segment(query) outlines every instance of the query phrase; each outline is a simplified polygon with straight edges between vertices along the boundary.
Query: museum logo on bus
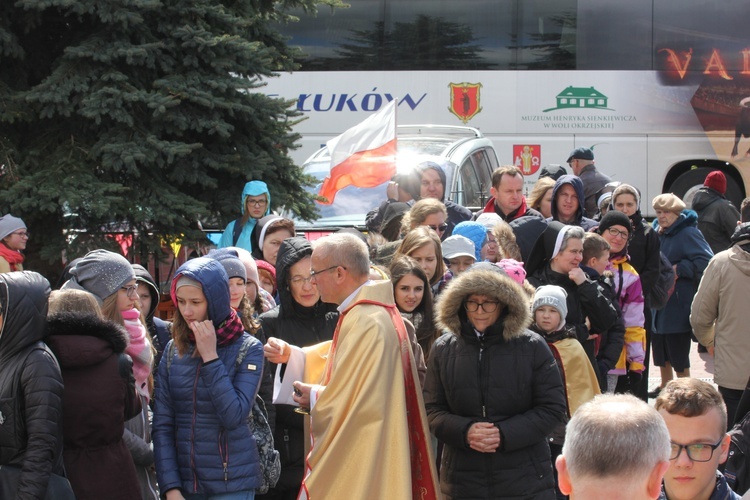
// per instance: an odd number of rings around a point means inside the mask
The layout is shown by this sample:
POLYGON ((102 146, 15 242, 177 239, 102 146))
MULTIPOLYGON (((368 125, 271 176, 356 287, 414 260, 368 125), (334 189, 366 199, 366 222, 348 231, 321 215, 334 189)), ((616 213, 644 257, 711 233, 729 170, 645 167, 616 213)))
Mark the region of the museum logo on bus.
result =
POLYGON ((520 118, 522 122, 539 122, 544 129, 578 130, 587 129, 614 129, 619 122, 637 122, 636 115, 614 114, 615 109, 610 106, 610 99, 606 94, 593 87, 580 87, 568 86, 555 96, 556 106, 542 110, 541 114, 522 115, 520 118))
POLYGON ((556 97, 557 106, 543 110, 545 113, 556 110, 564 110, 573 108, 578 109, 583 108, 615 111, 608 107, 608 97, 604 94, 593 87, 587 87, 589 88, 569 86, 561 92, 556 97))

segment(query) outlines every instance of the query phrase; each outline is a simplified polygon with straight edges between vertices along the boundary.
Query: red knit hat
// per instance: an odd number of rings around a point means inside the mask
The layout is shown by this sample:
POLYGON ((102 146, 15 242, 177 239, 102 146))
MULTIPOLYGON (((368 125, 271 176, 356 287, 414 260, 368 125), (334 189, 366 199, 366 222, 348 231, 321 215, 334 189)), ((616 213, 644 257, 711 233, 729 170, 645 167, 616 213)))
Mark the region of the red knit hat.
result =
POLYGON ((709 173, 706 178, 704 182, 704 186, 712 189, 718 192, 723 195, 726 193, 727 183, 725 175, 720 171, 716 170, 709 173))

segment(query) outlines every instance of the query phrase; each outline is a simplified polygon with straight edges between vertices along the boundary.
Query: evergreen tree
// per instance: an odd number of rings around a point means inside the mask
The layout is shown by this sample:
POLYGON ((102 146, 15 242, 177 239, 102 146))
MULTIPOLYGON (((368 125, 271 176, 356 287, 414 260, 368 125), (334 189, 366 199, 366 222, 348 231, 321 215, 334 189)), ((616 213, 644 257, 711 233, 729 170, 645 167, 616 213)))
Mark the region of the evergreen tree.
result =
POLYGON ((151 252, 160 248, 163 239, 202 240, 199 221, 220 227, 239 215, 240 190, 248 179, 264 180, 269 185, 275 207, 283 205, 305 219, 316 217, 311 196, 302 189, 311 182, 287 155, 299 137, 290 131, 298 116, 287 101, 263 95, 262 78, 274 77, 275 72, 294 70, 296 53, 271 26, 293 20, 288 9, 299 8, 314 14, 316 3, 340 5, 336 0, 46 0, 0 1, 0 209, 23 218, 33 235, 27 254, 39 257, 26 267, 54 274, 63 251, 70 259, 92 248, 115 245, 108 232, 136 233, 138 242, 151 252))

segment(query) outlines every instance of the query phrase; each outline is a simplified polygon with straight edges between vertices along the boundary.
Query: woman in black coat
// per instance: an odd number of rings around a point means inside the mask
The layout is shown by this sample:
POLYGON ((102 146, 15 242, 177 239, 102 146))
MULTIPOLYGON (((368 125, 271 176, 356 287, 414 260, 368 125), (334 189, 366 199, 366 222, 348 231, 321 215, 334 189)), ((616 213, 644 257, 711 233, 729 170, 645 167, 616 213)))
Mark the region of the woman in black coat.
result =
POLYGON ((39 499, 45 497, 51 473, 62 474, 62 406, 63 382, 57 362, 48 347, 41 341, 44 336, 48 297, 51 289, 48 281, 38 273, 24 271, 0 274, 0 418, 0 465, 22 468, 15 499, 39 499))
MULTIPOLYGON (((279 296, 279 306, 259 316, 265 338, 274 338, 281 339, 292 345, 302 347, 314 345, 332 339, 338 318, 335 306, 323 303, 316 286, 310 278, 310 257, 312 253, 312 245, 303 236, 285 239, 280 246, 276 261, 279 296)), ((279 450, 282 468, 278 484, 263 497, 277 499, 297 499, 304 472, 304 442, 310 438, 304 433, 303 416, 295 412, 292 406, 280 404, 276 406, 276 417, 274 439, 275 447, 279 450)), ((276 373, 276 365, 272 365, 272 374, 276 373)))
POLYGON ((424 391, 425 407, 431 431, 444 445, 441 462, 440 485, 444 498, 480 499, 503 498, 555 498, 554 481, 546 435, 565 419, 566 406, 564 390, 554 358, 544 339, 526 328, 530 322, 529 299, 521 287, 493 264, 480 262, 453 280, 443 292, 437 311, 437 325, 444 333, 436 342, 431 351, 424 391))

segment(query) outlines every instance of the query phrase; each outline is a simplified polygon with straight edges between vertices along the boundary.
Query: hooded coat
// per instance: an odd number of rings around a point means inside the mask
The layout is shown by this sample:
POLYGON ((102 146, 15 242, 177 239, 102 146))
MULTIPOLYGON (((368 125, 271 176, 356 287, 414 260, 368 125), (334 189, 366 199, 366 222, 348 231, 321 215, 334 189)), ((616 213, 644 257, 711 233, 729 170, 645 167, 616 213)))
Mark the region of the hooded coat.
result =
MULTIPOLYGON (((233 237, 235 225, 241 222, 241 216, 227 225, 221 237, 218 248, 222 248, 235 246, 246 249, 248 251, 252 251, 251 233, 258 220, 250 217, 243 227, 237 242, 233 242, 233 237)), ((249 196, 255 196, 266 195, 267 199, 266 211, 264 215, 268 216, 271 212, 271 195, 265 182, 259 181, 251 181, 245 184, 241 197, 241 212, 244 217, 246 209, 246 198, 249 196)))
POLYGON ((65 469, 77 498, 81 500, 106 498, 127 500, 141 497, 135 466, 123 437, 124 422, 140 414, 141 402, 135 390, 135 380, 132 373, 132 362, 125 352, 128 341, 127 331, 119 325, 90 314, 68 312, 55 314, 48 319, 48 335, 46 341, 59 361, 65 386, 63 412, 65 469))
MULTIPOLYGON (((141 488, 141 499, 158 498, 158 488, 154 464, 154 457, 151 434, 151 428, 153 416, 147 398, 141 394, 142 404, 142 410, 140 414, 129 420, 125 424, 126 430, 124 438, 136 466, 136 471, 141 488)), ((171 323, 154 316, 161 298, 155 281, 144 267, 137 264, 133 264, 137 282, 145 284, 149 291, 151 302, 150 308, 146 315, 146 324, 152 342, 156 350, 153 370, 155 374, 163 354, 164 348, 171 339, 171 334, 169 330, 171 323)))
POLYGON ((446 200, 445 193, 449 188, 443 167, 436 163, 427 161, 422 163, 415 167, 412 173, 412 178, 405 188, 416 202, 421 199, 421 177, 425 170, 432 169, 437 172, 441 180, 443 187, 443 195, 439 201, 443 202, 447 211, 447 217, 446 222, 448 226, 440 239, 444 240, 452 234, 453 229, 458 223, 471 220, 472 214, 468 209, 455 203, 450 200, 446 200))
POLYGON ((698 227, 715 255, 732 245, 731 238, 740 219, 739 211, 722 194, 715 190, 704 186, 697 191, 692 202, 692 209, 698 213, 698 227))
POLYGON ((527 329, 531 319, 528 297, 519 285, 499 270, 471 269, 452 281, 443 293, 438 304, 436 320, 439 328, 445 332, 435 343, 430 354, 424 393, 425 406, 432 434, 445 443, 441 461, 440 484, 442 493, 448 497, 467 499, 522 498, 555 498, 550 452, 546 439, 549 432, 565 419, 566 405, 564 389, 553 355, 542 337, 527 329), (500 302, 503 310, 498 321, 479 336, 467 318, 463 304, 469 296, 478 292, 500 302), (494 453, 479 453, 467 445, 467 432, 473 423, 492 422, 500 431, 501 445, 494 453))
POLYGON ((673 224, 661 232, 656 219, 653 223, 653 228, 659 232, 662 252, 673 266, 676 266, 676 279, 674 291, 663 309, 655 311, 654 318, 655 333, 660 334, 683 333, 692 331, 689 319, 691 305, 699 283, 710 260, 713 256, 710 247, 697 227, 697 214, 691 210, 683 210, 673 224))
POLYGON ((47 299, 51 290, 48 281, 38 273, 25 271, 0 274, 0 313, 2 317, 0 328, 0 412, 3 422, 0 426, 0 465, 14 465, 22 468, 16 499, 33 499, 44 498, 51 473, 62 474, 62 409, 63 381, 57 362, 48 347, 41 342, 46 330, 47 299))
POLYGON ((156 351, 154 363, 154 370, 156 371, 165 347, 171 338, 171 334, 169 330, 171 323, 163 320, 155 315, 156 309, 158 308, 161 297, 158 287, 154 279, 144 267, 138 264, 133 264, 133 268, 136 276, 137 283, 142 283, 146 285, 149 291, 151 298, 151 305, 149 311, 146 312, 146 324, 153 344, 156 351))
POLYGON ((750 316, 747 311, 747 299, 750 295, 750 223, 744 223, 736 229, 732 239, 733 243, 732 247, 715 255, 709 262, 692 303, 690 319, 694 334, 701 344, 708 346, 714 345, 715 372, 714 381, 719 386, 735 390, 744 390, 750 375, 750 365, 747 361, 747 355, 750 351, 750 337, 747 333, 747 326, 750 321, 750 316))
MULTIPOLYGON (((304 307, 294 300, 289 289, 290 267, 313 253, 311 243, 303 237, 294 237, 283 241, 278 253, 276 266, 279 292, 279 304, 273 309, 263 314, 259 317, 265 336, 279 338, 293 345, 304 347, 318 344, 332 339, 338 319, 338 313, 335 306, 318 301, 313 307, 304 307)), ((280 404, 275 406, 276 414, 274 442, 280 454, 282 468, 280 479, 273 491, 298 491, 302 481, 304 470, 304 442, 308 438, 304 430, 304 416, 295 412, 292 406, 280 404)), ((271 373, 275 373, 277 365, 270 364, 271 373)))
MULTIPOLYGON (((257 445, 247 423, 260 384, 264 359, 262 344, 245 331, 230 344, 217 346, 218 359, 204 364, 200 356, 195 356, 195 346, 191 345, 185 355, 181 356, 175 352, 171 362, 165 359, 160 363, 156 387, 156 401, 153 434, 158 481, 162 496, 173 488, 181 488, 184 493, 202 493, 208 496, 256 489, 260 484, 260 467, 257 445), (247 340, 253 344, 238 364, 237 357, 242 346, 247 340)), ((227 275, 220 263, 213 259, 203 257, 189 261, 179 269, 173 281, 173 297, 175 284, 182 275, 199 282, 207 302, 208 316, 217 330, 231 314, 231 310, 227 275)), ((168 344, 165 352, 171 352, 168 344)))
POLYGON ((586 232, 598 225, 597 222, 584 216, 585 212, 584 205, 585 201, 584 188, 583 184, 580 178, 574 175, 564 175, 557 180, 553 188, 551 206, 552 217, 546 220, 550 221, 553 220, 562 222, 568 225, 576 225, 582 227, 586 232), (575 190, 578 201, 578 208, 572 221, 561 221, 557 206, 557 198, 562 187, 567 184, 571 185, 575 190))

